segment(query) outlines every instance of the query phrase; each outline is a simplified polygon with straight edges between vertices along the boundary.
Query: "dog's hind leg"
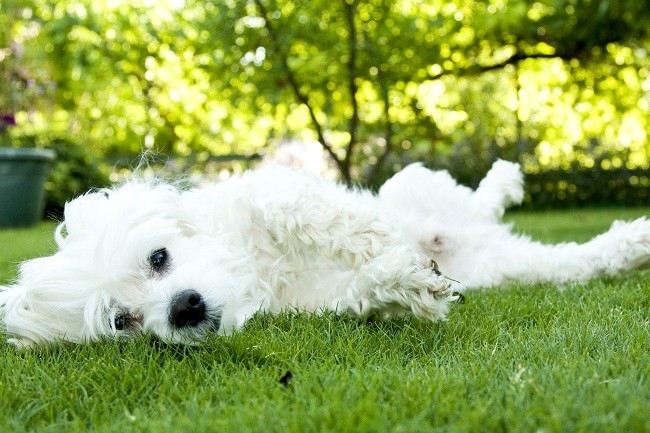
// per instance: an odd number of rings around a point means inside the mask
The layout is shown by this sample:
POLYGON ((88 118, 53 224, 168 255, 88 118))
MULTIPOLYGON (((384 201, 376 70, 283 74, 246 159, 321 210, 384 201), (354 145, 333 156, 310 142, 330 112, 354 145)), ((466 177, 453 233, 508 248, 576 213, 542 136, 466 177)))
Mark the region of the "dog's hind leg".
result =
POLYGON ((542 282, 561 284, 584 281, 603 275, 614 275, 650 266, 650 221, 644 217, 630 222, 615 222, 608 231, 583 244, 570 242, 553 245, 547 245, 511 234, 502 226, 470 227, 456 233, 458 249, 440 258, 441 268, 460 281, 465 288, 501 285, 517 281, 529 283, 542 282))
POLYGON ((640 218, 631 222, 615 221, 608 231, 583 244, 560 244, 552 247, 552 251, 557 252, 555 259, 542 258, 542 263, 548 259, 551 266, 557 265, 556 275, 548 280, 559 283, 574 281, 583 281, 603 275, 615 275, 632 270, 645 268, 650 265, 650 221, 645 218, 640 218))
POLYGON ((399 219, 406 221, 419 220, 431 220, 441 224, 482 224, 499 222, 507 207, 520 203, 523 198, 523 176, 518 164, 500 160, 496 162, 475 191, 458 183, 445 171, 432 171, 419 164, 412 164, 392 177, 380 188, 378 196, 388 211, 397 215, 399 219))
POLYGON ((480 183, 478 187, 472 196, 472 203, 476 210, 484 215, 484 222, 499 222, 503 216, 506 209, 513 205, 517 205, 521 203, 524 197, 523 182, 523 176, 519 164, 514 163, 501 160, 497 160, 480 183))

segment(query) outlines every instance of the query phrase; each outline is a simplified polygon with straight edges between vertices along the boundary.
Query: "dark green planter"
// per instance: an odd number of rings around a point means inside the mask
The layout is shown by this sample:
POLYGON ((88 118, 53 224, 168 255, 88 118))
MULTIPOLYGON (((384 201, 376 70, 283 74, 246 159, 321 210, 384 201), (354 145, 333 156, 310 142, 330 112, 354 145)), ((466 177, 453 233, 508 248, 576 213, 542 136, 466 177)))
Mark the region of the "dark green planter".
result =
POLYGON ((0 227, 17 227, 35 225, 42 216, 45 193, 44 184, 47 178, 51 164, 55 157, 55 152, 49 149, 0 147, 0 227))

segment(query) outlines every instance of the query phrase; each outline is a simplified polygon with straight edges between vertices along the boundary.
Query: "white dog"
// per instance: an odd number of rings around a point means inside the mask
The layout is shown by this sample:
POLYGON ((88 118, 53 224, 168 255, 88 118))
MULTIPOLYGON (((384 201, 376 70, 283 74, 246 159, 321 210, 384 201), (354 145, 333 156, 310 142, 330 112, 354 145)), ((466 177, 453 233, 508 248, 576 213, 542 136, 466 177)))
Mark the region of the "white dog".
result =
POLYGON ((650 264, 650 222, 644 217, 628 223, 616 222, 607 232, 582 245, 571 243, 549 246, 510 233, 509 227, 499 222, 506 206, 522 201, 522 175, 517 165, 499 160, 475 191, 459 185, 444 171, 432 172, 417 164, 408 167, 388 181, 377 194, 349 189, 313 176, 278 167, 263 168, 205 188, 182 191, 166 183, 130 182, 117 189, 88 193, 66 204, 64 221, 54 235, 59 249, 53 256, 24 261, 17 282, 0 291, 0 304, 9 341, 20 347, 60 340, 86 342, 105 337, 151 333, 168 342, 198 342, 210 332, 228 333, 241 327, 257 311, 276 313, 289 307, 312 312, 331 310, 360 316, 410 314, 432 320, 444 319, 457 291, 474 287, 500 285, 514 281, 564 283, 640 268, 650 264))

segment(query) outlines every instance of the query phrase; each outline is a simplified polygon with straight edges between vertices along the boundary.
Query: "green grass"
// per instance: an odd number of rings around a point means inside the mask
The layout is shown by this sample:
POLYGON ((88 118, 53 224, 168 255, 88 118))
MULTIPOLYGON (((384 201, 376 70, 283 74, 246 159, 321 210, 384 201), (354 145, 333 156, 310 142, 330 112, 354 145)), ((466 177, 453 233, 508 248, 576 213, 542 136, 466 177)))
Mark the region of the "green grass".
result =
MULTIPOLYGON (((299 432, 324 431, 375 432, 466 432, 489 431, 534 432, 650 432, 650 272, 638 272, 615 278, 605 278, 559 291, 548 286, 522 286, 469 293, 466 303, 454 306, 448 322, 435 324, 412 319, 360 323, 348 317, 287 314, 280 317, 258 316, 241 332, 229 338, 213 338, 201 347, 170 347, 148 339, 77 346, 62 345, 20 353, 0 342, 0 431, 86 431, 299 432), (279 380, 289 370, 293 376, 285 387, 279 380)), ((607 228, 612 220, 650 214, 650 209, 520 213, 509 216, 516 228, 542 240, 583 240, 607 228)), ((27 230, 0 232, 0 281, 12 276, 7 264, 51 250, 51 224, 27 230)))
POLYGON ((24 260, 30 258, 48 254, 55 250, 54 244, 53 232, 56 225, 52 222, 44 222, 34 228, 26 229, 4 229, 0 230, 0 284, 9 280, 15 277, 17 273, 17 265, 24 260))

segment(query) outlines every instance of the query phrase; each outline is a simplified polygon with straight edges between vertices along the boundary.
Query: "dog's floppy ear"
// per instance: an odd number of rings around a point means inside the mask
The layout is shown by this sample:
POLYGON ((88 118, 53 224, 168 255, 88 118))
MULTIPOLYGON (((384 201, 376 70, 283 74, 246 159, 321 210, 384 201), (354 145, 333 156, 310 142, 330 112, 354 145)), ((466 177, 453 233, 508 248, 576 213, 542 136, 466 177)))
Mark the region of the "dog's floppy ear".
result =
MULTIPOLYGON (((30 333, 28 325, 34 323, 29 318, 30 312, 27 307, 27 289, 19 285, 13 285, 11 286, 0 286, 0 317, 2 320, 2 327, 3 333, 7 334, 10 338, 6 339, 8 343, 22 349, 34 347, 37 340, 29 338, 30 333)), ((37 334, 33 334, 35 339, 37 334)))
POLYGON ((64 209, 64 222, 58 226, 55 235, 56 242, 60 248, 65 241, 65 238, 73 233, 82 231, 96 221, 105 211, 108 200, 110 194, 110 190, 101 189, 103 190, 91 191, 86 193, 67 202, 64 209))

